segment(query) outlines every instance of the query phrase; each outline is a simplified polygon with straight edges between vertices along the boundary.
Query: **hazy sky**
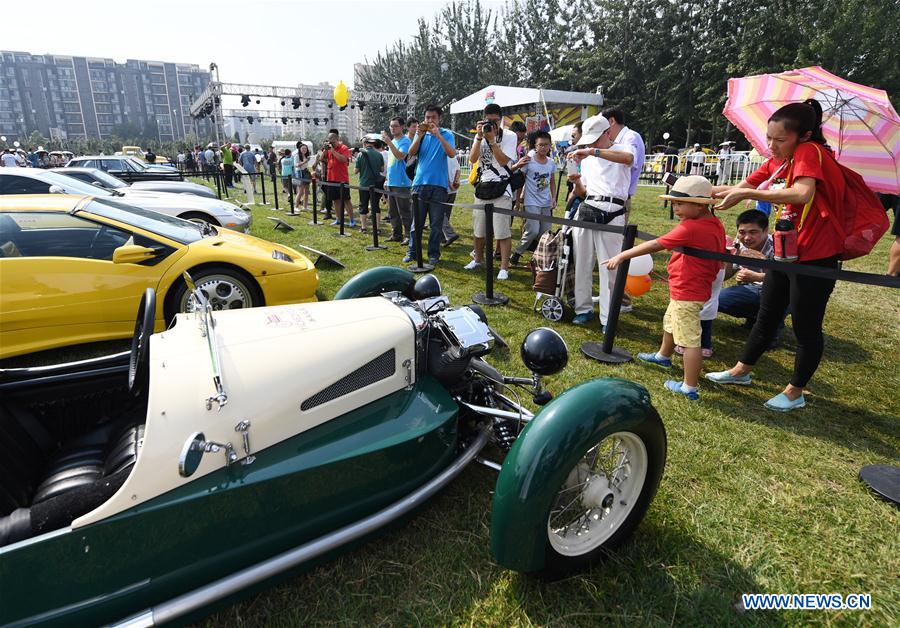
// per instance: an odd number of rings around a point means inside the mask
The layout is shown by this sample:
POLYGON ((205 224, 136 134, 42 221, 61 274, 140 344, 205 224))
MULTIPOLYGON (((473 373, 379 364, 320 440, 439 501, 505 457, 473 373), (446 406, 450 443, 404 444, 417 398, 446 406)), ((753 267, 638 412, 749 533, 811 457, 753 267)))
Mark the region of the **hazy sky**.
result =
MULTIPOLYGON (((353 64, 375 56, 377 52, 398 39, 408 39, 415 33, 419 16, 430 20, 445 2, 430 0, 401 1, 209 0, 119 0, 115 2, 107 0, 4 0, 2 12, 4 24, 0 50, 112 58, 119 63, 129 58, 198 64, 205 69, 212 60, 219 66, 221 81, 276 85, 343 81, 352 87, 353 64)), ((502 2, 486 2, 490 5, 500 7, 502 2)))

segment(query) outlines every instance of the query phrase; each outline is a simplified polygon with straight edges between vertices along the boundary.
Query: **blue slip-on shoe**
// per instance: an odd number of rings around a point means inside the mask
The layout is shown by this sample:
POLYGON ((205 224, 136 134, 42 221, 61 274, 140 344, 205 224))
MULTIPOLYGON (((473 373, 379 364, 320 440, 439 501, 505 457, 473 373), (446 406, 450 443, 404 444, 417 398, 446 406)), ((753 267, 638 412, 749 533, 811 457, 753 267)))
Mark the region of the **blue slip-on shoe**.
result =
POLYGON ((783 392, 765 402, 764 406, 768 409, 781 412, 789 412, 789 411, 805 407, 805 397, 801 394, 796 400, 790 400, 783 392))
POLYGON ((693 401, 699 400, 700 396, 698 391, 685 392, 682 388, 682 382, 675 380, 668 380, 664 382, 665 388, 674 393, 682 395, 687 399, 693 401))
POLYGON ((636 357, 641 361, 653 364, 665 368, 672 368, 672 362, 671 358, 662 358, 658 357, 657 352, 647 352, 645 353, 638 353, 636 357))
POLYGON ((353 228, 357 226, 357 222, 353 220, 351 220, 348 224, 349 228, 353 228))
POLYGON ((340 225, 340 221, 338 220, 334 220, 331 224, 331 226, 338 226, 340 225))
POLYGON ((414 258, 413 257, 411 254, 408 254, 403 258, 402 263, 408 263, 412 262, 414 258))
POLYGON ((718 384, 751 385, 753 381, 749 373, 741 376, 733 376, 727 369, 726 371, 706 373, 705 378, 708 380, 718 384))
POLYGON ((576 325, 585 325, 591 321, 593 317, 593 312, 585 312, 587 313, 578 314, 573 318, 572 323, 576 325))

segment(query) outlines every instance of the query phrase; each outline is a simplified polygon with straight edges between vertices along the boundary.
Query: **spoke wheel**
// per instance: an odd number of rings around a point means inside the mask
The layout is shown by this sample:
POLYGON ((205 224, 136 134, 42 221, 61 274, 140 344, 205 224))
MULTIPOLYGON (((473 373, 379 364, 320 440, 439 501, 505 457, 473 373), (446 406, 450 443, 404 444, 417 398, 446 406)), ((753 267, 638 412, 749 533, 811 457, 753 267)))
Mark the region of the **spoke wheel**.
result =
POLYGON ((541 305, 541 313, 545 319, 553 321, 558 321, 562 319, 563 315, 563 306, 559 299, 555 297, 551 297, 544 300, 541 305))
POLYGON ((548 519, 548 541, 555 551, 564 556, 581 556, 598 548, 620 529, 637 503, 647 478, 648 464, 647 448, 639 437, 629 432, 617 432, 607 437, 587 451, 570 473, 557 494, 548 519))

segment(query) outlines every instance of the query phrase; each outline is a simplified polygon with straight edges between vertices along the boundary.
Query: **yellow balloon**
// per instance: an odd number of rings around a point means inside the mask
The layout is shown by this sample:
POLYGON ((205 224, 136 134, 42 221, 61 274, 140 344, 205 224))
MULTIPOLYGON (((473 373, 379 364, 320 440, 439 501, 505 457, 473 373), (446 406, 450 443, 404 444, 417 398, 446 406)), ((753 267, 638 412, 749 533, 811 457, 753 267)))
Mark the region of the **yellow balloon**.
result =
POLYGON ((335 88, 333 95, 334 101, 339 107, 343 107, 347 105, 349 98, 349 91, 346 85, 341 80, 335 88))

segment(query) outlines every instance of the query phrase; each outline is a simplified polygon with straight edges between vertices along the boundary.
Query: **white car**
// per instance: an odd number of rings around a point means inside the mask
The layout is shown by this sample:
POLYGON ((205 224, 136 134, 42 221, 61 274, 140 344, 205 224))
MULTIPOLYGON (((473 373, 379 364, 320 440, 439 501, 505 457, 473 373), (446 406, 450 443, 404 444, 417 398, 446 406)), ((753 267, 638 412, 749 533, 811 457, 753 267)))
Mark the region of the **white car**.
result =
POLYGON ((196 222, 203 222, 246 233, 251 225, 251 214, 229 202, 190 195, 143 191, 129 188, 109 190, 85 182, 58 172, 19 168, 0 170, 0 195, 62 193, 107 197, 115 197, 120 201, 164 214, 196 222))

